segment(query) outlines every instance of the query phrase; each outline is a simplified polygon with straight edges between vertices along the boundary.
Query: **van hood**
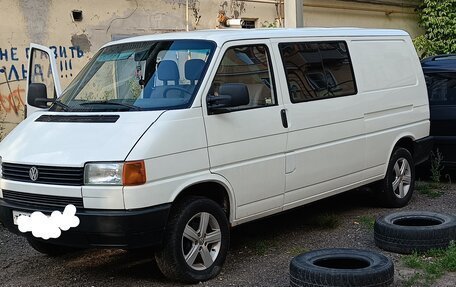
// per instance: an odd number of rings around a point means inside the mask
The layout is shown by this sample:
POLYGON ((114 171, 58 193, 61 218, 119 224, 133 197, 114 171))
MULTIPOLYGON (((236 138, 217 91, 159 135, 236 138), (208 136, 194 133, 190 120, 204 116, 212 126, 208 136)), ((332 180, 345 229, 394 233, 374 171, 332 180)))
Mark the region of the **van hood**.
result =
POLYGON ((145 132, 165 111, 139 111, 141 112, 97 113, 60 113, 38 112, 34 113, 16 127, 0 144, 0 152, 3 162, 26 164, 82 167, 86 162, 101 161, 124 161, 131 150, 145 132))

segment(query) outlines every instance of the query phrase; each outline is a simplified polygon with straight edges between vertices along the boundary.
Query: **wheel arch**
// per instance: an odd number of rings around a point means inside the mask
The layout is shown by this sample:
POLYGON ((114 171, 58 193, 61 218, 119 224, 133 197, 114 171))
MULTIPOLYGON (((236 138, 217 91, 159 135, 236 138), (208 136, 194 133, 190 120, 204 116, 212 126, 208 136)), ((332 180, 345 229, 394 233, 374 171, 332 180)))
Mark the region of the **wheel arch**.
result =
POLYGON ((414 143, 415 139, 416 139, 414 135, 410 133, 402 133, 395 138, 394 143, 390 148, 388 155, 386 159, 383 173, 385 176, 387 171, 389 160, 390 160, 394 150, 398 147, 401 147, 407 149, 411 154, 413 159, 414 149, 414 143))
POLYGON ((178 190, 173 196, 172 200, 173 204, 185 197, 192 196, 200 196, 208 198, 213 200, 221 206, 227 216, 230 223, 234 222, 235 216, 235 200, 234 193, 229 183, 224 178, 220 178, 214 175, 210 178, 203 179, 192 182, 187 183, 178 190))
POLYGON ((415 138, 411 135, 401 137, 398 141, 397 139, 396 143, 393 148, 390 152, 390 157, 391 157, 393 150, 397 147, 401 147, 406 149, 410 152, 413 157, 414 153, 414 144, 415 138))

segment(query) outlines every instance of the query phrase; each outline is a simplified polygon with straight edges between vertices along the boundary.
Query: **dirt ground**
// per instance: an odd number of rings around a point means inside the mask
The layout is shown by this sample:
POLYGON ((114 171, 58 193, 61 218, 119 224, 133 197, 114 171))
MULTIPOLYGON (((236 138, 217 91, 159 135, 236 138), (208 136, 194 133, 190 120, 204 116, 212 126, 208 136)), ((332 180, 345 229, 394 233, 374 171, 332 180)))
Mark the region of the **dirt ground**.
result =
MULTIPOLYGON (((401 255, 382 251, 374 245, 373 230, 369 224, 374 218, 397 210, 376 207, 373 196, 369 190, 356 190, 276 216, 246 224, 232 230, 230 251, 221 274, 213 280, 194 286, 289 286, 289 263, 294 256, 309 250, 333 247, 348 247, 368 249, 380 252, 391 258, 395 265, 395 281, 393 286, 408 286, 407 280, 417 271, 402 266, 401 255)), ((88 250, 58 258, 49 258, 34 251, 23 238, 10 233, 0 225, 0 286, 164 286, 179 286, 179 284, 168 280, 162 276, 150 254, 135 254, 122 250, 88 250)), ((423 210, 456 214, 456 184, 444 190, 441 196, 434 198, 415 192, 410 204, 401 210, 423 210)), ((432 285, 438 287, 456 287, 456 272, 444 276, 432 285)))

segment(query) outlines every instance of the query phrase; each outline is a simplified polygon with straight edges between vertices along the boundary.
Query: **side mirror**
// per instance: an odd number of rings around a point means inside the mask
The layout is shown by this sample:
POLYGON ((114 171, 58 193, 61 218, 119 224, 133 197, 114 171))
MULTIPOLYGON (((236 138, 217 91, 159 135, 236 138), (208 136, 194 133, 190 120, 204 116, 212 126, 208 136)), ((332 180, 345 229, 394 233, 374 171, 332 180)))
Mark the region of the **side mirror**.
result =
POLYGON ((38 108, 48 108, 47 103, 53 100, 47 98, 47 89, 45 84, 41 83, 30 83, 29 85, 27 97, 27 104, 38 108))
POLYGON ((219 96, 211 95, 207 96, 207 102, 209 114, 215 114, 227 112, 230 112, 229 108, 241 106, 249 104, 250 100, 248 89, 245 84, 237 83, 229 83, 225 84, 222 84, 219 89, 219 96))

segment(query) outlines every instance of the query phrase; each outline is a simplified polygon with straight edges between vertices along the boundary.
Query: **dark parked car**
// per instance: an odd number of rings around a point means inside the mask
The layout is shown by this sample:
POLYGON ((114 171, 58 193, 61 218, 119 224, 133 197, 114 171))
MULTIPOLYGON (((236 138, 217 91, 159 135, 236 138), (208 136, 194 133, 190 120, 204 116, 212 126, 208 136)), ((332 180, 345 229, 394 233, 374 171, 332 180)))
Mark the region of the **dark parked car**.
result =
POLYGON ((428 89, 430 108, 430 118, 431 122, 430 135, 434 137, 434 150, 438 149, 441 153, 443 157, 442 165, 446 167, 456 167, 456 54, 442 55, 426 58, 421 61, 428 89))

